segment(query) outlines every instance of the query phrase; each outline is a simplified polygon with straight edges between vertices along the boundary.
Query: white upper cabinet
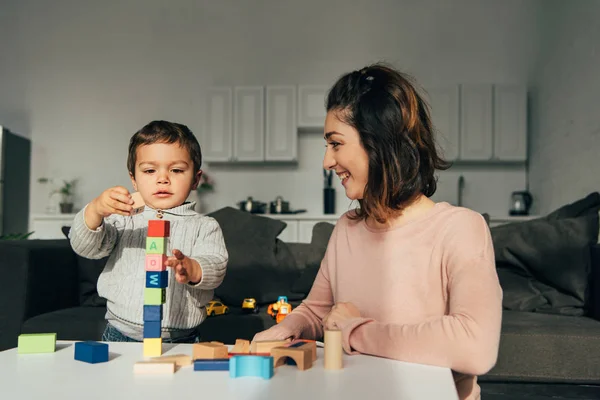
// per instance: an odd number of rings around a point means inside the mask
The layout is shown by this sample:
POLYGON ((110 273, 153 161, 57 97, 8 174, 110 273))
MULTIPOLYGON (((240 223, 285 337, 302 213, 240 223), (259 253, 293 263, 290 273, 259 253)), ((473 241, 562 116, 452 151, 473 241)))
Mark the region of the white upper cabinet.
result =
POLYGON ((327 86, 315 85, 300 85, 298 88, 298 128, 307 128, 324 129, 326 114, 325 106, 326 96, 329 89, 327 86))
POLYGON ((460 152, 459 159, 467 161, 474 161, 491 160, 493 155, 492 96, 492 85, 486 84, 469 84, 465 85, 461 85, 461 107, 460 152))
POLYGON ((527 92, 525 87, 514 85, 495 85, 493 94, 494 114, 494 159, 504 161, 525 161, 527 157, 527 92))
POLYGON ((230 161, 233 156, 233 130, 232 126, 233 98, 233 90, 229 87, 209 88, 207 99, 207 112, 205 118, 205 126, 201 142, 203 156, 203 160, 209 162, 223 162, 230 161))
POLYGON ((251 87, 234 87, 234 109, 233 116, 234 118, 233 161, 264 161, 264 87, 260 86, 253 86, 251 87))
POLYGON ((265 134, 266 146, 265 161, 297 161, 297 155, 298 130, 297 119, 297 91, 295 86, 288 85, 284 86, 267 86, 266 91, 266 130, 265 134))
POLYGON ((449 161, 454 161, 458 159, 459 155, 459 105, 460 101, 458 85, 434 87, 426 89, 426 95, 430 108, 432 122, 437 135, 436 139, 443 152, 442 157, 449 161))

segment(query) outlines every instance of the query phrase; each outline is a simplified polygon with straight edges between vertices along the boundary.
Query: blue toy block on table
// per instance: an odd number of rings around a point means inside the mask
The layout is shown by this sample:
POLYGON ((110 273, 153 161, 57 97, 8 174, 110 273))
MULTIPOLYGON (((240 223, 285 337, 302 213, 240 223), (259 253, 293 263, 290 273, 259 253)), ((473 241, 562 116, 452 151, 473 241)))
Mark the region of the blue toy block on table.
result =
POLYGON ((90 341, 84 341, 75 343, 75 347, 74 356, 75 360, 77 360, 93 364, 98 363, 107 362, 109 357, 109 348, 108 344, 90 341))
POLYGON ((229 370, 229 361, 228 357, 227 359, 198 359, 194 360, 194 371, 225 371, 229 370))
POLYGON ((271 356, 264 356, 243 355, 239 356, 232 356, 229 361, 229 374, 231 378, 235 378, 247 376, 252 376, 261 377, 264 379, 271 379, 273 375, 273 362, 274 358, 271 356))

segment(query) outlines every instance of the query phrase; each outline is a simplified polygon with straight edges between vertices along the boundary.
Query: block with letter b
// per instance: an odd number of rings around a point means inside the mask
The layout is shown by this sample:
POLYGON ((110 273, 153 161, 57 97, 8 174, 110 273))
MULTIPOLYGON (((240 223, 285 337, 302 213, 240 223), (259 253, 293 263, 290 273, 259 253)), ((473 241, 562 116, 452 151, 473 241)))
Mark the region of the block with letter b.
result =
POLYGON ((166 288, 168 285, 168 271, 146 271, 146 288, 166 288))

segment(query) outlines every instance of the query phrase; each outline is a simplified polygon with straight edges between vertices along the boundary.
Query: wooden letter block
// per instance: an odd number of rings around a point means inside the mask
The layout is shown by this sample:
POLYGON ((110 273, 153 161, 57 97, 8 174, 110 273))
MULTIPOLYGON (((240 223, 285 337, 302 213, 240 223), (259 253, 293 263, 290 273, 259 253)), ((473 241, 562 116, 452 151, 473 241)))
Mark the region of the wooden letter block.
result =
POLYGON ((166 301, 166 290, 163 288, 144 288, 144 305, 163 305, 166 301))
POLYGON ((146 288, 167 288, 168 284, 168 271, 160 271, 162 272, 154 271, 146 271, 146 288))
POLYGON ((91 341, 75 342, 74 359, 76 360, 93 364, 98 363, 107 362, 109 358, 109 348, 108 344, 91 341))
POLYGON ((162 338, 143 338, 143 349, 144 357, 157 357, 162 355, 162 338))
POLYGON ((146 338, 160 338, 161 336, 161 322, 159 321, 144 321, 143 333, 143 337, 146 338))
POLYGON ((144 305, 143 318, 144 322, 151 321, 162 321, 162 305, 144 305))
POLYGON ((52 353, 56 351, 56 333, 39 333, 37 334, 21 334, 18 338, 18 354, 52 353))
POLYGON ((167 268, 165 264, 167 259, 166 254, 147 254, 145 257, 145 271, 165 271, 167 268))
POLYGON ((166 254, 167 244, 167 238, 157 237, 147 237, 146 242, 146 254, 166 254))
POLYGON ((193 357, 192 355, 193 360, 202 359, 223 359, 228 358, 228 350, 227 346, 219 344, 206 342, 202 343, 197 343, 193 344, 193 357))
POLYGON ((134 374, 171 374, 175 373, 176 367, 176 363, 174 362, 163 361, 159 362, 155 361, 142 361, 134 363, 134 374))
POLYGON ((155 237, 162 238, 169 237, 170 233, 170 221, 166 220, 149 220, 148 223, 148 230, 147 237, 155 237))
POLYGON ((200 359, 194 360, 194 371, 229 371, 229 358, 224 359, 200 359))

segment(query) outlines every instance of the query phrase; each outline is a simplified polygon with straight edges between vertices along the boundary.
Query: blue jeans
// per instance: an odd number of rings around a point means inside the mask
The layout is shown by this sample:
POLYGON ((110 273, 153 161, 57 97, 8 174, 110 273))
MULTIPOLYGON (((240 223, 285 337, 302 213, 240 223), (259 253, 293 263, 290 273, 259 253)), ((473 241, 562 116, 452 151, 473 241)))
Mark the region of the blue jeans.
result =
MULTIPOLYGON (((141 342, 123 334, 117 329, 108 323, 107 324, 102 336, 102 341, 107 342, 141 342)), ((163 339, 163 343, 196 343, 200 342, 199 334, 195 333, 189 336, 173 339, 163 339)))

